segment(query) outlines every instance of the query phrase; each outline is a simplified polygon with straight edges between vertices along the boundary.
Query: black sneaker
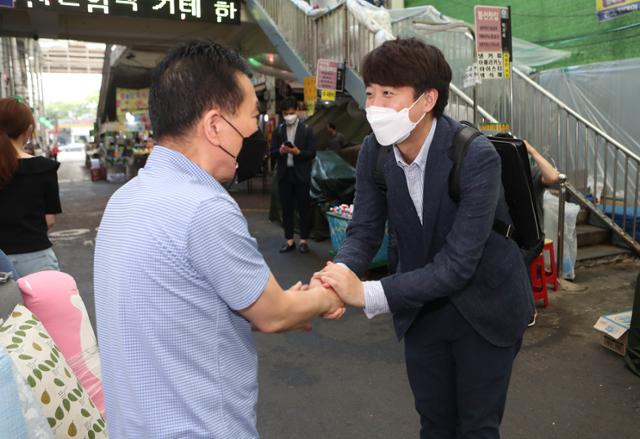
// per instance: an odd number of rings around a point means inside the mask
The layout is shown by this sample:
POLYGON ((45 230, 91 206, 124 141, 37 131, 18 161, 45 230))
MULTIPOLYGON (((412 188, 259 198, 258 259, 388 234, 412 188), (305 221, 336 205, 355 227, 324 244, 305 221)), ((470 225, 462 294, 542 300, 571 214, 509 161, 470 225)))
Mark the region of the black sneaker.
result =
POLYGON ((310 249, 307 243, 301 243, 299 247, 299 251, 304 254, 309 253, 310 249))
POLYGON ((295 243, 289 245, 286 241, 285 244, 281 247, 279 251, 280 253, 284 253, 288 252, 293 251, 296 247, 295 243))

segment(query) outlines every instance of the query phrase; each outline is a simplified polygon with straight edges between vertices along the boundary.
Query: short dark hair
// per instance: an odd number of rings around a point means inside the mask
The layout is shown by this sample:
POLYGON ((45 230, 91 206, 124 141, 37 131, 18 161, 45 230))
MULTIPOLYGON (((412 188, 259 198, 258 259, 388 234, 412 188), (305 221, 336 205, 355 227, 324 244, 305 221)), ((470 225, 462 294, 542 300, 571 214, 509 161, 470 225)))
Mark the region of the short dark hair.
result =
POLYGON ((292 109, 297 110, 297 101, 295 97, 289 96, 282 101, 281 106, 281 111, 284 111, 292 109))
POLYGON ((337 128, 335 124, 331 122, 329 122, 328 125, 329 128, 333 130, 336 130, 337 128))
POLYGON ((236 51, 209 40, 183 42, 170 51, 152 72, 149 99, 149 114, 154 134, 158 139, 167 136, 180 137, 196 124, 203 113, 215 106, 234 115, 244 99, 243 91, 237 81, 236 73, 251 75, 248 66, 236 51))
POLYGON ((442 52, 434 46, 425 43, 415 38, 403 39, 399 38, 384 43, 380 46, 367 54, 362 61, 362 74, 365 85, 375 84, 395 87, 410 86, 415 89, 415 99, 430 89, 436 89, 438 93, 438 99, 433 110, 434 117, 441 117, 448 102, 449 87, 452 77, 452 71, 442 52))

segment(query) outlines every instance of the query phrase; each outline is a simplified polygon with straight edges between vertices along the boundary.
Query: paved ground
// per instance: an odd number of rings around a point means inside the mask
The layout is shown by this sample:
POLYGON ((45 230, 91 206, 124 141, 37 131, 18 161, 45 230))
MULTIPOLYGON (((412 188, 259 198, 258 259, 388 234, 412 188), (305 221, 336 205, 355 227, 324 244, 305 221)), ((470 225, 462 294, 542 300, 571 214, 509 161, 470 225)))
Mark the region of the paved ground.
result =
MULTIPOLYGON (((318 439, 331 438, 366 439, 417 438, 418 422, 404 370, 402 345, 394 339, 390 318, 381 316, 369 322, 360 311, 350 310, 341 322, 315 322, 314 332, 256 336, 260 360, 260 397, 258 409, 258 426, 263 439, 318 439)), ((600 439, 604 437, 623 439, 640 439, 640 379, 626 370, 620 357, 599 346, 599 335, 591 328, 600 314, 631 308, 632 285, 640 270, 638 262, 626 262, 613 265, 577 270, 577 282, 589 286, 585 292, 553 292, 548 310, 539 309, 538 324, 527 332, 523 348, 516 362, 503 427, 503 437, 516 439, 547 438, 600 439)), ((60 172, 64 214, 60 216, 54 234, 55 248, 63 269, 74 276, 93 320, 92 262, 95 231, 108 198, 118 186, 103 182, 91 183, 80 163, 64 162, 60 172)), ((276 251, 282 243, 282 229, 267 220, 268 199, 256 192, 251 195, 237 192, 236 197, 245 212, 251 228, 270 267, 283 286, 287 287, 299 280, 306 280, 327 258, 329 242, 312 243, 312 252, 307 255, 293 254, 281 255, 276 251)))

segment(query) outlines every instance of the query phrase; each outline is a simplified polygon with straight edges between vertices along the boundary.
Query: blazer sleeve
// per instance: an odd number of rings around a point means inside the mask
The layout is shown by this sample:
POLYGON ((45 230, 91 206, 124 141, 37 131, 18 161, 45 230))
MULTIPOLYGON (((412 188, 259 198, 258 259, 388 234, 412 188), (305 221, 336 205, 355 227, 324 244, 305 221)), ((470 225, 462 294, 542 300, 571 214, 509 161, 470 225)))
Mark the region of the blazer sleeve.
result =
POLYGON ((353 216, 347 228, 346 238, 334 259, 335 262, 343 263, 359 276, 363 276, 381 244, 384 237, 385 227, 387 216, 387 206, 385 194, 376 186, 373 174, 375 162, 377 156, 376 151, 377 143, 365 140, 356 165, 356 189, 353 216))
POLYGON ((271 148, 271 157, 274 158, 280 158, 281 155, 279 150, 282 143, 282 139, 280 134, 282 130, 282 126, 280 125, 278 126, 277 126, 273 133, 272 137, 271 148))
POLYGON ((461 170, 461 200, 451 229, 442 248, 435 256, 433 261, 420 269, 383 278, 382 283, 390 308, 393 313, 406 309, 415 309, 437 298, 446 297, 465 288, 474 275, 493 227, 495 213, 501 190, 501 172, 500 157, 487 139, 479 138, 472 143, 464 160, 461 170))
POLYGON ((305 126, 305 136, 304 140, 305 144, 303 148, 300 148, 300 154, 294 157, 295 160, 300 161, 308 161, 312 160, 316 157, 316 153, 315 136, 311 127, 305 126))

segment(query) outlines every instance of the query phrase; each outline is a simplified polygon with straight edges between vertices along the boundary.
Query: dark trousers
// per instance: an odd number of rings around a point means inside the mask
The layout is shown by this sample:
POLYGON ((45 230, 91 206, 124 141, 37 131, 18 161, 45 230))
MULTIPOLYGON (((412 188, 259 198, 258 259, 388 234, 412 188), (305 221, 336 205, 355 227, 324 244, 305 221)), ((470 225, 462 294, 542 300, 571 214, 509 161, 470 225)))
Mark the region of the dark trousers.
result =
POLYGON ((294 168, 286 168, 284 177, 278 183, 278 187, 282 211, 282 220, 285 233, 285 240, 293 239, 294 235, 294 212, 296 208, 299 214, 300 234, 300 239, 308 239, 310 232, 310 214, 311 210, 310 189, 310 184, 299 181, 296 176, 294 168))
POLYGON ((409 381, 414 395, 416 408, 421 418, 420 439, 498 439, 513 362, 521 345, 521 341, 510 347, 498 347, 491 344, 479 335, 448 300, 441 300, 422 312, 405 336, 405 354, 409 381))

